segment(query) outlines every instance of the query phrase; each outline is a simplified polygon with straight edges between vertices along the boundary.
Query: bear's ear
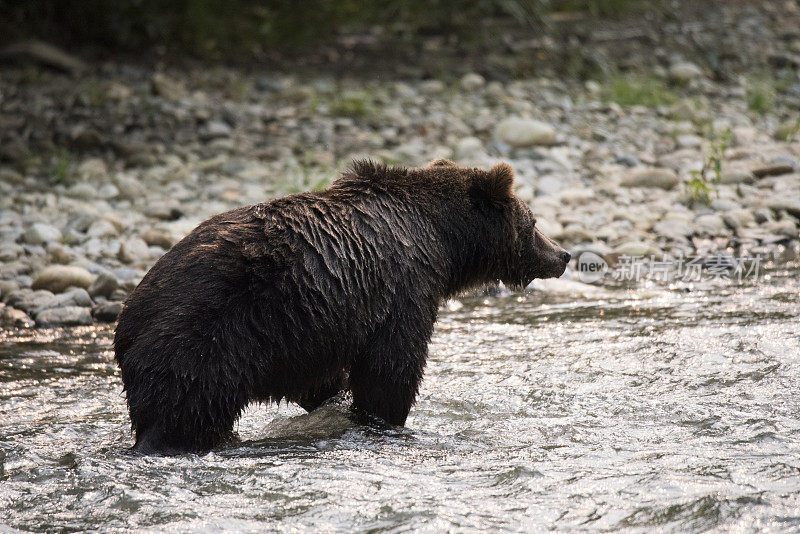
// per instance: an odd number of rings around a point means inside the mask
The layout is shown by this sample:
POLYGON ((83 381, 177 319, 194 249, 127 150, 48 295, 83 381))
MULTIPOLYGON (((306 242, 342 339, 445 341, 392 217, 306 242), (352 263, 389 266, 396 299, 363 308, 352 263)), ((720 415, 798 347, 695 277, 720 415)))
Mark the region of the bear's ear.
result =
POLYGON ((447 159, 443 158, 440 158, 433 161, 429 164, 429 167, 456 167, 455 163, 447 159))
POLYGON ((470 190, 471 195, 488 201, 494 205, 501 205, 510 199, 513 193, 513 188, 514 174, 512 169, 507 163, 499 163, 487 172, 482 172, 474 177, 470 190))

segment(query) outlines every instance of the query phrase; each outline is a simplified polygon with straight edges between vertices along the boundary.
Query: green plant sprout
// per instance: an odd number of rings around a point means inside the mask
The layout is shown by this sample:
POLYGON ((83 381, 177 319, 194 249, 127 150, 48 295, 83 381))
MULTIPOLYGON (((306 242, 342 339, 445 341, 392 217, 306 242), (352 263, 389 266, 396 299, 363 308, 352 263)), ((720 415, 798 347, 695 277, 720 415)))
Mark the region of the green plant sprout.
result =
POLYGON ((686 183, 689 205, 699 204, 710 205, 712 196, 718 196, 717 187, 721 181, 722 169, 725 153, 733 138, 731 130, 727 128, 719 133, 718 139, 712 140, 709 153, 705 159, 702 168, 691 172, 691 179, 686 183))

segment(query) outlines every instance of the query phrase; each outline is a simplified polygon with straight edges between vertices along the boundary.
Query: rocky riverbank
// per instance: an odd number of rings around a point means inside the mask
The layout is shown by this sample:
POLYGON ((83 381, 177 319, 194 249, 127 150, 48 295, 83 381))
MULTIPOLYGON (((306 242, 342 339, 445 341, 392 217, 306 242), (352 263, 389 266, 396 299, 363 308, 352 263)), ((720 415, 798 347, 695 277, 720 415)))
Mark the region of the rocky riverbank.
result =
POLYGON ((800 95, 800 79, 775 89, 772 81, 743 78, 736 84, 714 83, 703 69, 677 57, 669 69, 654 75, 584 83, 537 79, 489 82, 474 72, 452 80, 339 80, 237 72, 225 69, 167 71, 113 64, 80 79, 29 68, 5 69, 0 82, 0 309, 3 325, 81 325, 114 320, 126 295, 165 251, 206 217, 228 209, 303 190, 324 187, 355 157, 367 157, 414 167, 445 156, 463 165, 489 166, 498 161, 509 161, 516 173, 517 194, 532 205, 543 231, 574 251, 592 251, 612 265, 622 257, 706 254, 762 254, 777 262, 797 262, 800 209, 800 122, 792 104, 800 95))

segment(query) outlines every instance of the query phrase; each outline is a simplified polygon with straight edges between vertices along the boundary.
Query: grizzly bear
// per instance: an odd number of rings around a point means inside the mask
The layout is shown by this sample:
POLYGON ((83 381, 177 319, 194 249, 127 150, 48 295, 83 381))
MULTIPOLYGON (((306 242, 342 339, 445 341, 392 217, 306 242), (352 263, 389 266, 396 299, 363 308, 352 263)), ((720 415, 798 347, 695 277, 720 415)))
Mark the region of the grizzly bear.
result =
POLYGON ((219 214, 200 224, 154 265, 124 304, 114 337, 115 356, 120 368, 136 443, 133 449, 146 454, 210 450, 233 436, 233 424, 250 401, 293 401, 310 412, 341 391, 351 391, 354 411, 392 425, 403 425, 414 402, 426 362, 427 348, 441 302, 467 289, 498 281, 522 289, 535 278, 561 277, 571 256, 538 231, 531 210, 513 194, 513 171, 507 164, 498 164, 489 171, 461 167, 442 159, 423 168, 397 168, 366 161, 357 162, 325 191, 296 194, 219 214))

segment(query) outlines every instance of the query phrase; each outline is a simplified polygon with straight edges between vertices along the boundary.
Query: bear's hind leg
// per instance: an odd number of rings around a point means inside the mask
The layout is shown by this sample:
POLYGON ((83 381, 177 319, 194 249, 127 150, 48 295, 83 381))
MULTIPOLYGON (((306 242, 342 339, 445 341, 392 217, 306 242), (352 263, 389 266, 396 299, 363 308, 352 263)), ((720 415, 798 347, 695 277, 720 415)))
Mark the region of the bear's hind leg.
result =
POLYGON ((209 373, 208 377, 177 376, 168 370, 155 374, 136 373, 137 379, 124 380, 131 370, 126 367, 123 371, 123 379, 126 383, 129 410, 136 438, 134 451, 146 454, 177 454, 187 452, 206 452, 231 439, 235 422, 250 399, 245 387, 238 379, 225 380, 222 373, 209 373))

